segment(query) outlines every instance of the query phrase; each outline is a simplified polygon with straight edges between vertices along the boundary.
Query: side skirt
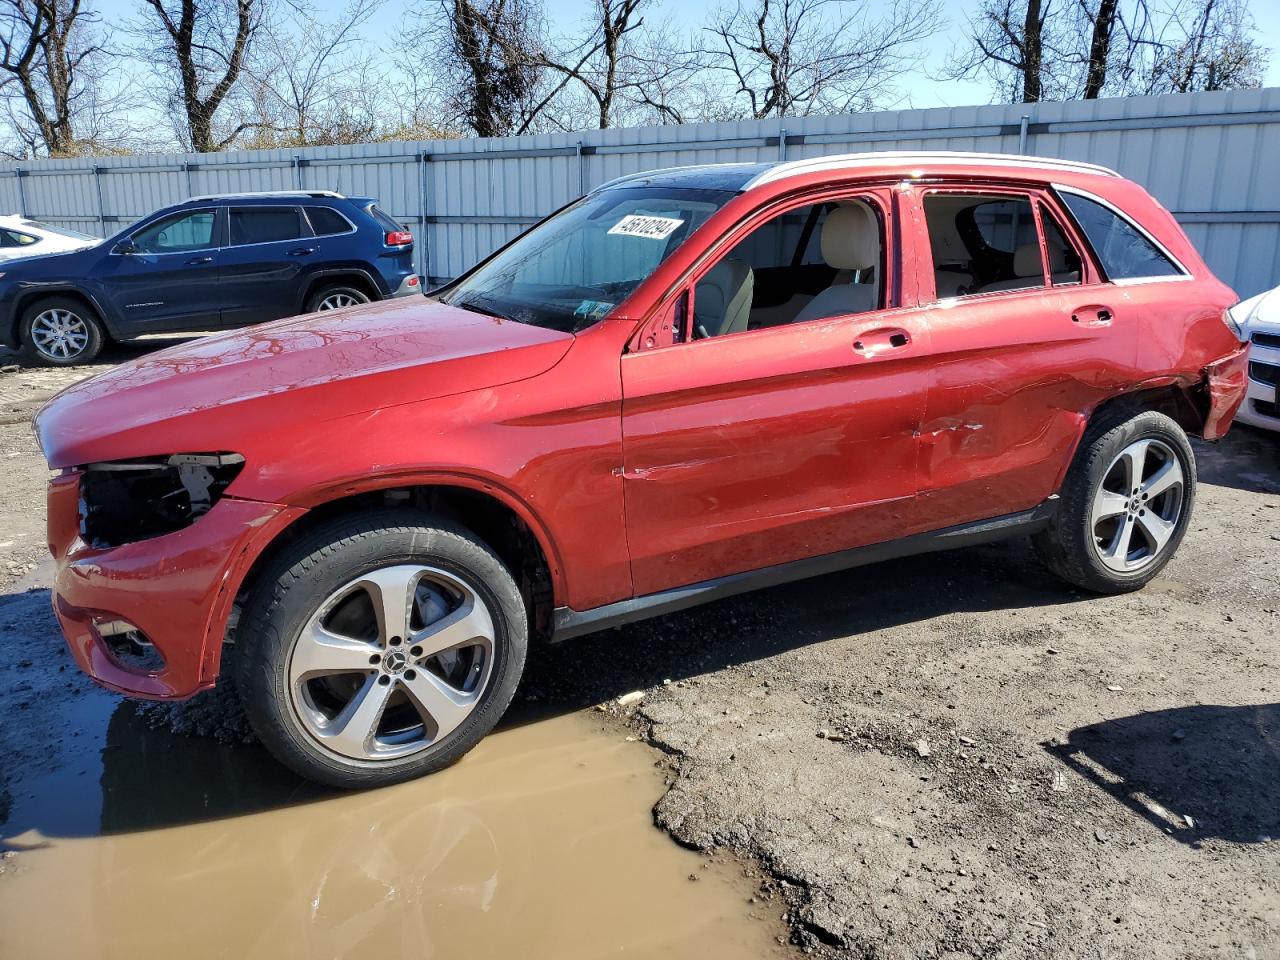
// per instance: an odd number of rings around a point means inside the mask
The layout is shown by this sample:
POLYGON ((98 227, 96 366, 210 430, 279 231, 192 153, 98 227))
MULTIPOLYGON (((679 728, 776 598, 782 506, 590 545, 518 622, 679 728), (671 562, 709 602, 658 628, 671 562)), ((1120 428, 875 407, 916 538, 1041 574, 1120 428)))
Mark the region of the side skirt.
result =
POLYGON ((1000 517, 946 528, 899 539, 732 575, 634 598, 582 611, 563 606, 555 609, 552 643, 643 619, 670 613, 731 596, 842 570, 903 557, 998 541, 1036 532, 1045 528, 1058 508, 1058 498, 1056 494, 1033 509, 1000 517))

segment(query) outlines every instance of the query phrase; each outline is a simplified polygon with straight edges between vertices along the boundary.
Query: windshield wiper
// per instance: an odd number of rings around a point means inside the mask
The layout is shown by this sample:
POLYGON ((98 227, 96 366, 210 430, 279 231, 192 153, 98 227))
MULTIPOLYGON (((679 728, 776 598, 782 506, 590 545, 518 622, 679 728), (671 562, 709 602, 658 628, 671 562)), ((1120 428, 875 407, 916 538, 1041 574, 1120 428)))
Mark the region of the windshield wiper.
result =
POLYGON ((473 312, 498 319, 507 320, 511 320, 512 318, 491 308, 480 305, 475 299, 454 301, 451 305, 473 312))

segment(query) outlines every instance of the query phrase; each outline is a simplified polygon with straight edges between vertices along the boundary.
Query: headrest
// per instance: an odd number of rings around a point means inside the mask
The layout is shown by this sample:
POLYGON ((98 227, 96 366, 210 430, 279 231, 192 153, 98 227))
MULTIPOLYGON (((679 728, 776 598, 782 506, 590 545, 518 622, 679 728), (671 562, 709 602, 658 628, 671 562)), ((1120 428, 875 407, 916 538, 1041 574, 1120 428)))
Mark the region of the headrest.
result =
POLYGON ((1013 264, 1014 274, 1018 277, 1030 277, 1041 275, 1043 270, 1040 247, 1037 241, 1020 245, 1014 253, 1013 264))
MULTIPOLYGON (((1019 246, 1015 252, 1013 263, 1014 274, 1018 277, 1030 277, 1040 275, 1042 270, 1039 245, 1033 242, 1019 246)), ((1051 236, 1046 241, 1050 264, 1050 274, 1056 274, 1066 270, 1065 250, 1060 242, 1051 236)))
POLYGON ((875 214, 865 202, 853 201, 839 206, 827 213, 820 236, 820 247, 823 258, 827 265, 838 270, 862 270, 879 265, 880 255, 879 224, 875 214))

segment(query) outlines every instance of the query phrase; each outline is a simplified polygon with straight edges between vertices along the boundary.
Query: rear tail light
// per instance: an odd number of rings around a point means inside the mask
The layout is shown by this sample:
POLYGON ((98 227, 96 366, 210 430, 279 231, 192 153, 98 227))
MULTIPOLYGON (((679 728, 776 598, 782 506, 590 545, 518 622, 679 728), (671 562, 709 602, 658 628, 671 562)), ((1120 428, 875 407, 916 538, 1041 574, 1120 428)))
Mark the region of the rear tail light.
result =
POLYGON ((386 233, 386 244, 389 246, 401 246, 413 243, 413 236, 411 232, 407 231, 391 231, 386 233))
POLYGON ((410 277, 407 282, 407 285, 412 288, 418 286, 419 282, 419 277, 415 275, 410 277))

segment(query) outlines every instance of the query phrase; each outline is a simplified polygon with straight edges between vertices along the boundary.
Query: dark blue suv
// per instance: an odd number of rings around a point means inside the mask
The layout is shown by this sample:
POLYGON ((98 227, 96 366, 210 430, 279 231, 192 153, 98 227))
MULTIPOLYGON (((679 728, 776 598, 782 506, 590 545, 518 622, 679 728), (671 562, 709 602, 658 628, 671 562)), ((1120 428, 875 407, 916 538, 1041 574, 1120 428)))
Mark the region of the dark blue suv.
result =
POLYGON ((226 329, 318 310, 333 309, 422 291, 412 264, 413 236, 368 198, 348 198, 336 193, 302 191, 201 196, 161 210, 98 245, 72 252, 11 261, 0 269, 0 341, 38 362, 56 365, 83 363, 96 355, 107 340, 125 340, 147 334, 226 329))

